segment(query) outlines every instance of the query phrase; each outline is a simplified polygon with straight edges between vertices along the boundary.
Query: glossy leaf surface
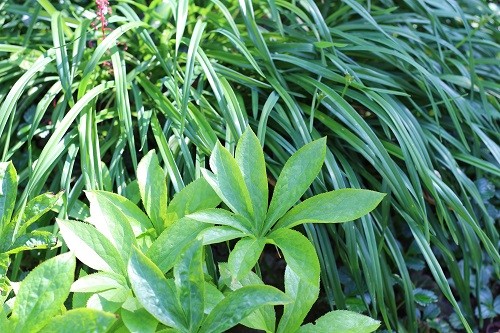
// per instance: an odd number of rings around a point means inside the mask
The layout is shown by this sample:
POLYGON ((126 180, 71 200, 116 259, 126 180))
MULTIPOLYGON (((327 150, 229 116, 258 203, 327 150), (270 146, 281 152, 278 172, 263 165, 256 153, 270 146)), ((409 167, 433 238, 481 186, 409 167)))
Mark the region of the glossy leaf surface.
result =
POLYGON ((186 331, 187 327, 185 317, 178 299, 177 294, 173 280, 167 280, 159 268, 155 266, 153 262, 134 248, 128 266, 128 272, 131 285, 135 295, 144 308, 158 320, 165 325, 179 329, 181 331, 186 331))
POLYGON ((298 201, 309 187, 318 174, 324 162, 326 151, 326 137, 312 142, 304 146, 295 152, 286 162, 276 183, 273 196, 270 203, 266 220, 266 230, 270 227, 298 201))
POLYGON ((381 201, 385 195, 381 193, 367 190, 357 189, 340 189, 330 192, 319 194, 304 201, 295 206, 280 219, 274 228, 292 228, 297 225, 305 223, 338 223, 350 221, 357 219, 367 214, 375 208, 381 201))

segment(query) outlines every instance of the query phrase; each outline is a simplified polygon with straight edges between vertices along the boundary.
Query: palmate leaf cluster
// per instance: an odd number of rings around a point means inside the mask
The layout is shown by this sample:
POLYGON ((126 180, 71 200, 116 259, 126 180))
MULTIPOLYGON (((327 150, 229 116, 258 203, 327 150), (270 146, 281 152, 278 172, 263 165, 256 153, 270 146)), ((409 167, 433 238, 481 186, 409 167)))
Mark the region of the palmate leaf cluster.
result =
MULTIPOLYGON (((135 177, 141 157, 154 148, 168 177, 168 194, 176 193, 201 175, 215 144, 220 138, 231 153, 248 124, 254 129, 264 149, 270 184, 274 184, 286 160, 301 146, 326 135, 328 139, 325 165, 305 197, 347 187, 366 188, 389 194, 381 207, 352 225, 305 225, 305 231, 318 252, 325 295, 331 307, 342 309, 356 304, 368 315, 381 319, 387 329, 417 331, 420 281, 413 277, 422 273, 432 277, 432 288, 442 301, 450 303, 464 327, 482 325, 484 314, 475 310, 482 289, 499 275, 498 190, 500 171, 498 80, 498 9, 486 1, 310 1, 158 1, 114 2, 106 36, 92 27, 95 16, 94 3, 81 1, 53 3, 42 1, 7 1, 0 4, 0 160, 12 160, 19 173, 19 194, 16 211, 42 192, 64 190, 58 217, 82 219, 88 210, 83 190, 110 190, 138 202, 141 191, 135 177), (485 266, 496 268, 489 281, 478 279, 485 266)), ((21 255, 15 259, 13 280, 19 278, 21 255)), ((165 213, 144 206, 149 215, 158 216, 165 213)), ((47 219, 35 227, 44 227, 51 224, 47 219)))

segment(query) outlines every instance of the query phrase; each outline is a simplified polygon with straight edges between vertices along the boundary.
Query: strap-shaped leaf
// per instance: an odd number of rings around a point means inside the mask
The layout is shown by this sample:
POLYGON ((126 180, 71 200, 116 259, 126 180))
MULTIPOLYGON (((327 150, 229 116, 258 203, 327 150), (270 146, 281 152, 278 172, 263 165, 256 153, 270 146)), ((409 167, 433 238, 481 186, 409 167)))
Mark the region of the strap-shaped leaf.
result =
POLYGON ((367 214, 375 208, 381 201, 384 198, 385 194, 373 191, 358 189, 341 189, 330 192, 323 193, 307 199, 294 207, 283 216, 273 228, 291 228, 297 225, 305 223, 338 223, 350 221, 357 219, 367 214))
POLYGON ((188 323, 189 332, 196 332, 203 318, 204 310, 204 289, 205 285, 203 267, 204 260, 201 240, 194 240, 181 254, 178 262, 174 268, 174 277, 179 299, 188 323))
POLYGON ((120 254, 124 262, 128 261, 130 255, 131 247, 137 244, 135 236, 126 216, 120 207, 116 205, 105 196, 99 194, 104 192, 90 191, 85 193, 90 203, 90 211, 91 215, 88 221, 93 224, 99 232, 103 234, 114 246, 120 254))
POLYGON ((324 162, 326 151, 326 138, 322 138, 314 141, 304 146, 295 152, 285 164, 275 186, 273 197, 270 204, 266 220, 264 232, 270 229, 273 224, 298 201, 311 184, 318 174, 324 162))
POLYGON ((144 207, 154 226, 158 234, 162 232, 166 226, 165 225, 167 213, 167 191, 165 175, 159 164, 158 159, 154 150, 149 151, 139 163, 137 169, 137 179, 141 197, 144 207))
POLYGON ((212 187, 218 187, 213 189, 220 195, 223 202, 234 212, 245 217, 250 220, 253 220, 254 216, 250 194, 245 182, 241 171, 236 161, 229 151, 219 143, 217 143, 210 158, 210 166, 215 176, 216 184, 213 184, 211 180, 205 177, 212 187))
POLYGON ((83 222, 73 221, 57 219, 60 231, 69 249, 73 251, 78 259, 86 265, 96 270, 101 270, 121 274, 125 274, 126 270, 124 261, 122 259, 120 254, 110 241, 93 226, 83 222))
POLYGON ((169 271, 174 265, 179 255, 190 242, 195 239, 201 231, 209 227, 208 224, 203 223, 186 218, 182 218, 176 222, 167 229, 155 240, 146 253, 147 257, 163 272, 169 271))
POLYGON ((290 300, 284 293, 273 287, 262 285, 256 285, 254 286, 245 286, 228 294, 212 311, 203 323, 199 333, 217 333, 224 332, 237 324, 244 318, 254 311, 262 306, 269 305, 287 304, 290 300))
POLYGON ((113 313, 106 312, 93 309, 83 308, 76 309, 73 309, 68 311, 62 315, 51 318, 50 322, 39 333, 65 333, 69 332, 76 333, 82 333, 105 332, 110 328, 117 319, 113 313))
POLYGON ((187 330, 186 320, 178 300, 174 282, 166 279, 158 267, 144 255, 134 248, 128 265, 128 272, 131 285, 135 295, 144 308, 163 324, 177 329, 183 332, 187 330))
POLYGON ((3 235, 6 226, 10 223, 13 212, 15 206, 15 202, 17 193, 17 174, 12 162, 1 162, 0 165, 0 235, 3 235))
POLYGON ((242 173, 244 180, 249 192, 255 216, 256 223, 263 223, 266 215, 268 203, 268 190, 265 160, 261 144, 252 130, 248 127, 241 137, 236 148, 235 157, 237 163, 242 173))
POLYGON ((238 280, 245 276, 250 272, 257 262, 262 252, 266 242, 266 240, 262 238, 258 238, 246 237, 238 241, 231 252, 228 259, 228 264, 227 266, 231 273, 233 279, 238 280))
POLYGON ((72 253, 66 253, 47 260, 35 268, 28 275, 21 283, 15 301, 11 317, 11 320, 16 323, 14 333, 36 332, 41 328, 55 315, 59 312, 69 294, 71 285, 73 281, 76 261, 72 253))
POLYGON ((329 312, 323 316, 316 320, 314 324, 310 323, 301 327, 297 333, 368 333, 373 332, 380 326, 380 322, 369 317, 355 312, 343 310, 338 310, 329 312))

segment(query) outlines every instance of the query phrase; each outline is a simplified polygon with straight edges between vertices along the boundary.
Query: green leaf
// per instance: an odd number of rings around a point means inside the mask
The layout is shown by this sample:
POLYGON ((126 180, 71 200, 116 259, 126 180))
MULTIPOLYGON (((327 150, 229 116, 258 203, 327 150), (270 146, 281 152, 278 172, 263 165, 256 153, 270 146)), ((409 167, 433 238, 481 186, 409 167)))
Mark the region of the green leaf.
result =
POLYGON ((22 251, 40 249, 44 249, 48 248, 53 247, 57 244, 57 238, 52 232, 35 230, 35 231, 25 234, 16 239, 9 249, 6 253, 11 254, 15 254, 22 251))
MULTIPOLYGON (((241 321, 240 324, 254 329, 272 333, 275 332, 276 314, 273 306, 267 305, 259 308, 250 314, 241 321)), ((232 279, 231 274, 226 263, 219 263, 220 281, 227 285, 232 290, 236 290, 244 286, 255 285, 264 285, 264 283, 255 273, 251 271, 246 276, 239 280, 232 279)))
POLYGON ((155 332, 158 325, 158 321, 143 307, 137 299, 133 297, 129 297, 126 302, 122 305, 121 312, 121 318, 129 332, 134 333, 151 333, 155 332))
POLYGON ((168 225, 185 216, 186 215, 202 210, 215 207, 219 205, 221 201, 212 188, 204 178, 198 178, 185 187, 173 197, 168 207, 168 225))
POLYGON ((211 283, 205 281, 205 285, 204 292, 205 290, 204 298, 205 302, 204 303, 204 312, 205 314, 209 314, 218 303, 224 299, 224 294, 215 286, 211 283))
POLYGON ((312 142, 302 147, 289 158, 285 164, 277 181, 271 201, 266 219, 266 224, 264 232, 270 229, 275 222, 296 203, 308 188, 319 173, 324 162, 326 151, 326 137, 312 142))
POLYGON ((62 315, 51 318, 48 324, 39 333, 65 333, 69 332, 76 333, 86 333, 105 332, 114 324, 117 319, 117 317, 112 313, 105 312, 92 309, 83 308, 73 309, 68 311, 62 315))
POLYGON ((144 207, 154 226, 158 234, 162 232, 166 226, 167 208, 167 191, 165 175, 159 164, 158 159, 154 150, 149 151, 139 163, 137 169, 137 180, 142 200, 144 207))
POLYGON ((228 261, 227 267, 230 271, 233 279, 238 280, 247 275, 253 268, 257 262, 263 250, 266 243, 266 239, 260 238, 254 239, 256 238, 247 237, 240 240, 236 243, 234 247, 229 256, 228 261))
POLYGON ((78 259, 86 265, 96 270, 101 270, 109 272, 114 272, 120 274, 125 274, 126 270, 124 261, 122 259, 120 254, 110 241, 95 228, 92 225, 82 222, 56 219, 60 229, 60 231, 69 249, 73 251, 78 259))
MULTIPOLYGON (((23 246, 23 242, 28 240, 26 235, 24 235, 28 227, 35 222, 54 207, 63 193, 62 191, 57 194, 45 193, 38 196, 29 201, 21 212, 16 213, 11 222, 4 230, 2 237, 0 239, 0 247, 5 250, 9 249, 12 254, 23 250, 21 249, 16 250, 15 247, 23 246), (17 237, 15 244, 11 244, 11 241, 17 237), (18 224, 18 231, 14 230, 18 224), (18 216, 22 211, 22 217, 18 216)), ((40 239, 36 243, 42 240, 40 236, 33 236, 40 239)), ((52 243, 50 240, 47 244, 52 243)))
POLYGON ((368 333, 373 332, 380 326, 380 322, 364 315, 358 314, 359 313, 343 310, 338 310, 329 312, 323 316, 316 320, 315 324, 310 323, 301 327, 297 333, 368 333))
POLYGON ((250 194, 245 182, 241 171, 236 161, 229 151, 218 142, 215 147, 210 158, 210 166, 215 176, 215 184, 213 178, 208 177, 206 171, 203 174, 205 178, 227 206, 234 212, 252 221, 254 216, 250 194))
POLYGON ((168 228, 156 239, 148 250, 146 254, 157 267, 163 272, 169 271, 174 265, 179 255, 190 242, 197 237, 200 232, 209 226, 206 224, 186 218, 182 218, 168 228))
POLYGON ((70 292, 70 287, 73 280, 76 261, 72 253, 66 253, 47 260, 42 263, 33 270, 27 276, 21 283, 15 301, 11 316, 11 320, 16 323, 14 333, 34 332, 37 331, 45 325, 54 315, 58 314, 70 292))
POLYGON ((207 228, 200 232, 198 238, 202 240, 203 244, 206 245, 220 243, 229 241, 237 238, 241 238, 245 237, 249 235, 248 233, 244 233, 232 227, 226 226, 216 226, 207 228))
POLYGON ((316 195, 302 202, 294 207, 283 216, 276 224, 273 228, 291 228, 297 225, 305 223, 338 223, 350 221, 357 219, 367 214, 375 208, 381 201, 385 195, 381 193, 367 190, 357 189, 342 189, 316 195))
MULTIPOLYGON (((48 193, 42 194, 32 199, 27 203, 22 216, 20 220, 19 227, 18 235, 21 235, 25 233, 27 228, 39 219, 53 208, 54 208, 64 192, 62 191, 56 194, 48 193)), ((19 217, 17 216, 14 219, 16 222, 19 217)))
POLYGON ((273 287, 262 285, 245 286, 228 294, 212 311, 203 323, 199 333, 213 333, 224 332, 237 324, 244 318, 260 307, 266 305, 279 305, 289 303, 289 299, 284 293, 273 287))
POLYGON ((121 308, 123 304, 128 298, 132 296, 132 291, 127 287, 125 288, 117 288, 111 289, 96 293, 91 294, 89 298, 86 303, 86 307, 98 310, 115 313, 121 308))
MULTIPOLYGON (((268 202, 268 187, 265 161, 261 143, 249 126, 239 139, 235 154, 236 161, 242 173, 244 181, 249 192, 253 208, 255 221, 258 223, 263 223, 266 215, 268 202)), ((258 227, 261 228, 260 224, 258 227)))
POLYGON ((158 267, 149 259, 136 249, 133 249, 131 257, 128 266, 128 272, 131 285, 135 295, 144 308, 158 320, 165 325, 179 329, 181 331, 187 331, 186 319, 177 298, 174 282, 166 279, 158 267))
POLYGON ((243 216, 236 214, 234 214, 224 209, 213 208, 207 209, 190 214, 187 217, 194 220, 205 223, 216 224, 232 227, 245 233, 251 233, 252 227, 251 222, 243 216))
POLYGON ((71 292, 77 292, 81 293, 86 292, 90 292, 94 293, 112 289, 127 288, 127 283, 126 278, 122 275, 110 272, 97 272, 88 275, 82 276, 71 285, 71 292))
MULTIPOLYGON (((111 192, 103 191, 94 191, 90 192, 87 192, 87 197, 92 196, 93 200, 99 202, 99 201, 104 202, 108 205, 111 205, 120 210, 123 216, 132 229, 133 233, 136 237, 147 232, 154 227, 148 216, 135 204, 130 200, 120 195, 111 192)), ((131 183, 126 188, 128 189, 131 187, 131 183)), ((137 182, 132 183, 137 185, 137 182)))
POLYGON ((1 162, 0 165, 0 235, 3 236, 5 228, 10 222, 14 210, 17 192, 17 174, 12 162, 1 162))
POLYGON ((90 215, 89 222, 93 224, 99 232, 107 238, 119 252, 124 262, 127 262, 129 258, 132 246, 137 244, 135 236, 126 216, 121 208, 111 201, 104 195, 101 195, 104 191, 87 191, 86 194, 90 204, 90 215))
POLYGON ((278 326, 277 333, 281 333, 296 332, 299 327, 317 299, 319 294, 319 283, 312 283, 305 279, 301 278, 299 274, 291 269, 288 265, 285 271, 285 293, 293 300, 290 304, 285 304, 283 313, 278 326))
POLYGON ((186 316, 189 329, 188 332, 196 332, 203 318, 204 308, 204 287, 205 285, 203 267, 204 262, 203 257, 202 242, 199 240, 195 240, 180 254, 178 262, 174 267, 174 276, 179 300, 186 316))
POLYGON ((278 246, 283 253, 287 265, 297 274, 303 279, 314 285, 319 285, 320 267, 318 257, 312 243, 303 235, 298 231, 287 229, 278 229, 270 234, 267 241, 278 246))
POLYGON ((347 46, 349 44, 343 43, 338 43, 323 41, 319 41, 313 43, 314 46, 319 49, 323 49, 333 47, 339 47, 339 48, 347 46))
POLYGON ((437 302, 438 298, 436 294, 433 291, 425 289, 419 288, 417 288, 413 290, 413 291, 415 302, 422 306, 426 306, 432 303, 437 302))

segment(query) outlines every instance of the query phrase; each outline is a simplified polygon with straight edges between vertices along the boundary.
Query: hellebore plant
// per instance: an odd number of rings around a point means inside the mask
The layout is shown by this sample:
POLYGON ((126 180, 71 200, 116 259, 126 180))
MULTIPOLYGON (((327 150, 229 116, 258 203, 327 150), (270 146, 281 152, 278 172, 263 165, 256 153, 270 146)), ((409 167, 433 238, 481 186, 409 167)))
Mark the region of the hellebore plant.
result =
MULTIPOLYGON (((343 189, 320 194, 307 199, 295 205, 317 176, 324 162, 326 151, 326 138, 319 139, 304 146, 291 156, 284 166, 275 186, 273 196, 268 206, 268 191, 266 169, 264 155, 259 140, 251 130, 247 129, 238 142, 234 157, 221 144, 217 144, 210 159, 211 171, 203 169, 203 176, 231 211, 216 208, 203 210, 186 216, 192 220, 215 225, 202 231, 200 235, 206 244, 239 238, 230 254, 225 268, 227 277, 224 281, 232 290, 237 289, 255 266, 266 244, 273 244, 280 249, 287 264, 285 275, 285 291, 292 301, 284 305, 284 313, 275 332, 282 333, 308 331, 310 326, 299 327, 305 317, 318 297, 320 272, 319 260, 312 244, 303 234, 290 228, 305 223, 337 223, 355 220, 373 210, 385 196, 381 193, 357 189, 343 189)), ((334 311, 322 317, 313 332, 342 332, 347 318, 351 318, 351 322, 361 322, 365 319, 354 313, 334 311), (325 324, 328 331, 322 331, 318 327, 325 324)), ((260 325, 248 322, 248 326, 274 333, 274 322, 266 321, 260 325)), ((377 322, 369 320, 370 324, 353 328, 357 332, 368 332, 379 326, 377 322)))
MULTIPOLYGON (((82 221, 57 219, 61 234, 71 253, 62 254, 46 261, 33 270, 20 284, 15 297, 6 302, 0 312, 0 328, 10 332, 66 332, 70 326, 72 332, 152 332, 219 333, 239 324, 267 332, 367 333, 376 330, 381 323, 363 315, 344 310, 328 312, 313 324, 301 324, 319 295, 320 281, 320 266, 314 247, 301 232, 290 229, 302 223, 338 223, 356 219, 374 209, 383 198, 383 194, 366 190, 344 189, 320 194, 296 204, 319 173, 325 157, 326 139, 321 139, 301 147, 286 163, 276 183, 274 194, 268 207, 268 190, 264 155, 256 135, 249 128, 239 140, 234 157, 218 143, 210 159, 211 171, 203 169, 203 176, 182 189, 168 202, 165 175, 153 150, 139 162, 137 179, 138 191, 145 213, 129 199, 107 191, 86 191, 91 208, 82 221), (282 252, 287 265, 285 272, 285 292, 264 284, 254 269, 266 244, 273 244, 282 252), (215 278, 209 244, 238 239, 226 262, 218 265, 219 279, 215 278), (93 271, 79 270, 78 278, 74 283, 75 256, 93 271), (276 323, 275 305, 284 305, 283 317, 276 323), (70 292, 74 293, 69 311, 63 305, 70 292), (231 210, 216 208, 222 202, 231 210)), ((3 164, 3 194, 6 188, 5 177, 13 177, 11 167, 3 164)))

